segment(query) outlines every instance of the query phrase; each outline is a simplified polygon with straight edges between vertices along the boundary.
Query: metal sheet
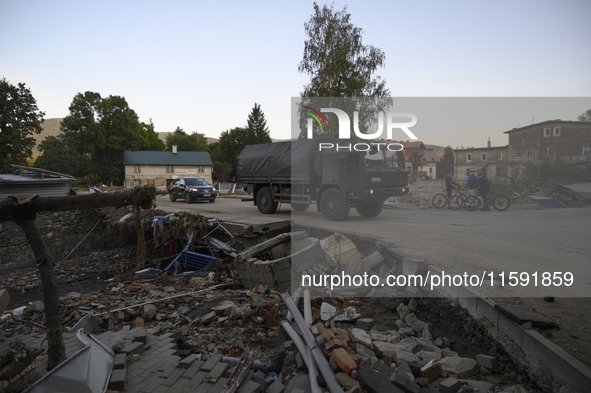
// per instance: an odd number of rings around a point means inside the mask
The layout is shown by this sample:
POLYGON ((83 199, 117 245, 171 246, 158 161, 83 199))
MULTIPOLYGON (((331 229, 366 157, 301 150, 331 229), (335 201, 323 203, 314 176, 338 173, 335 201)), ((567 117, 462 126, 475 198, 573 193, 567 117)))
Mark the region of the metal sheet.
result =
POLYGON ((78 340, 86 346, 60 364, 31 386, 30 393, 104 393, 107 389, 111 374, 114 361, 114 352, 95 337, 81 329, 77 333, 78 340))

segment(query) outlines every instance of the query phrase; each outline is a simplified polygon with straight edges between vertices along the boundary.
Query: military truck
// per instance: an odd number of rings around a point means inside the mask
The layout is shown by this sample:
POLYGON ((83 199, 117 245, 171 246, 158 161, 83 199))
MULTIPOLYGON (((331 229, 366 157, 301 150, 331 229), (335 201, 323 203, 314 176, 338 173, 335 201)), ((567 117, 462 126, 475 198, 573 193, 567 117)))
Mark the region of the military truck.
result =
POLYGON ((327 138, 288 141, 246 146, 237 157, 237 176, 239 184, 246 184, 245 189, 253 198, 246 201, 253 201, 262 214, 274 214, 277 210, 279 203, 289 203, 294 211, 304 211, 315 201, 317 210, 323 213, 327 219, 335 221, 345 220, 352 206, 364 217, 375 217, 381 213, 384 201, 390 197, 408 194, 408 173, 405 168, 403 151, 391 151, 386 144, 344 144, 337 139, 327 138))

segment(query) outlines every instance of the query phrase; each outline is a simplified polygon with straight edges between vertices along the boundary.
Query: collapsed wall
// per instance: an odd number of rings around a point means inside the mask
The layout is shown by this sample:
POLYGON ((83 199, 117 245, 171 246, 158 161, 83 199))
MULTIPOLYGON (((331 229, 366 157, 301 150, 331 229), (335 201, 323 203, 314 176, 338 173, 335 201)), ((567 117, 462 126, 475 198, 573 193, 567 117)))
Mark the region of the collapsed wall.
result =
MULTIPOLYGON (((106 233, 104 226, 99 223, 101 216, 101 209, 94 209, 76 210, 61 212, 45 212, 37 214, 36 222, 44 238, 45 243, 55 260, 60 260, 64 258, 88 235, 86 239, 75 249, 71 256, 82 256, 94 251, 114 247, 113 240, 106 233)), ((19 268, 35 266, 35 259, 31 248, 21 228, 12 221, 0 222, 0 271, 4 271, 19 268)))

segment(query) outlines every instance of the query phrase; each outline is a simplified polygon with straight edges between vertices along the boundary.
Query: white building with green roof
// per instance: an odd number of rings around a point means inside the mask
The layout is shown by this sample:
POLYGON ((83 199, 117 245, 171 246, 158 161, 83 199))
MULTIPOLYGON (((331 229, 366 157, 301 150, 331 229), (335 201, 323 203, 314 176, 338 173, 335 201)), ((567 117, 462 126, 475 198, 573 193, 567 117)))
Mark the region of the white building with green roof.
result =
POLYGON ((124 151, 125 185, 128 189, 137 186, 147 186, 164 187, 177 177, 201 177, 211 184, 212 182, 213 163, 208 152, 180 151, 124 151))

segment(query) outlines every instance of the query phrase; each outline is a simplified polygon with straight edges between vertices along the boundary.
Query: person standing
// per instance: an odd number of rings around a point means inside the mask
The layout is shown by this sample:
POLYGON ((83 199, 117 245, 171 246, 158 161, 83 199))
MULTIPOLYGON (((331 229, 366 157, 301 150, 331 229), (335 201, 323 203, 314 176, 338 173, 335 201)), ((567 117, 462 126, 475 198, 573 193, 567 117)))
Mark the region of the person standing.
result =
POLYGON ((449 171, 445 178, 445 182, 447 194, 448 204, 448 208, 451 209, 451 206, 450 206, 453 188, 454 186, 459 188, 462 186, 457 183, 454 182, 452 178, 453 172, 449 171))
POLYGON ((483 210, 486 211, 490 211, 490 207, 488 205, 488 194, 490 190, 490 183, 486 175, 482 170, 481 172, 479 172, 478 182, 478 186, 484 205, 483 210))
POLYGON ((471 197, 476 195, 476 189, 478 186, 478 178, 473 170, 472 172, 471 170, 470 175, 467 179, 467 182, 464 188, 464 189, 468 189, 468 193, 471 197))

